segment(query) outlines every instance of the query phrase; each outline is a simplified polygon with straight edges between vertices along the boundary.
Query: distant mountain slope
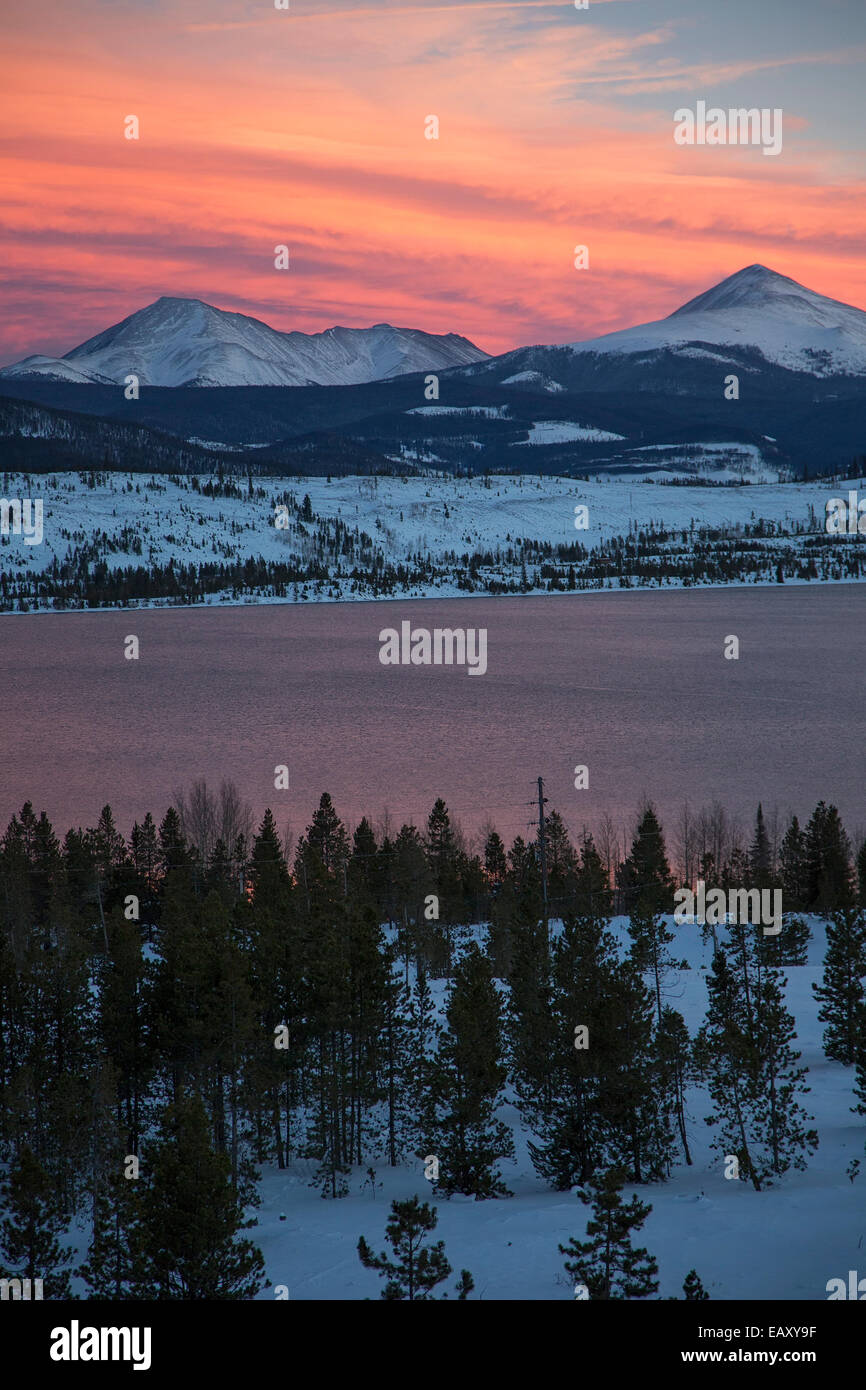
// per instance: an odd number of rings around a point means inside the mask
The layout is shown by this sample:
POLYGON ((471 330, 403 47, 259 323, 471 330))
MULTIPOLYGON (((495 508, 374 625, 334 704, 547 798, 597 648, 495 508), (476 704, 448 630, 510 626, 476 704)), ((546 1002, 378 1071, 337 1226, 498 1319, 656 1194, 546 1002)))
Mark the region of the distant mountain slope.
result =
POLYGON ((130 372, 138 377, 141 385, 175 387, 348 385, 392 378, 409 372, 442 370, 485 359, 486 353, 458 334, 436 335, 381 323, 368 329, 335 327, 320 333, 281 332, 250 316, 221 310, 198 300, 164 297, 76 347, 60 359, 33 355, 2 370, 0 376, 11 380, 39 378, 86 384, 122 384, 130 372))
MULTIPOLYGON (((866 375, 866 312, 819 294, 770 269, 758 264, 746 267, 685 304, 663 319, 564 346, 571 355, 603 359, 612 357, 632 359, 627 364, 648 381, 662 354, 673 354, 678 360, 715 362, 719 367, 734 366, 748 358, 752 369, 766 365, 809 374, 817 378, 866 375)), ((469 371, 499 375, 501 366, 513 380, 516 369, 544 371, 545 355, 561 355, 562 347, 535 347, 515 350, 469 371)), ((549 374, 557 376, 553 364, 549 374)))
POLYGON ((571 346, 575 352, 643 352, 665 347, 687 352, 691 344, 756 348, 768 362, 793 370, 806 371, 820 377, 866 373, 866 312, 821 295, 759 264, 743 269, 675 311, 665 319, 571 346))

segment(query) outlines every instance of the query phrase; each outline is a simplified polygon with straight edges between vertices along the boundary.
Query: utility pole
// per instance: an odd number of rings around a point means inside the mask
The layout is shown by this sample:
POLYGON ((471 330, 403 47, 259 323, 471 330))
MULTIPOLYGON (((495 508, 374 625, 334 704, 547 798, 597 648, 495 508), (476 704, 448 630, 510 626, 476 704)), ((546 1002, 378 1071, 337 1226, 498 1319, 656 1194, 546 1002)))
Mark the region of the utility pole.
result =
POLYGON ((537 780, 538 786, 538 839, 542 884, 543 906, 543 918, 546 932, 549 939, 548 914, 548 901, 546 855, 544 815, 544 806, 547 800, 543 793, 543 779, 540 775, 537 780))

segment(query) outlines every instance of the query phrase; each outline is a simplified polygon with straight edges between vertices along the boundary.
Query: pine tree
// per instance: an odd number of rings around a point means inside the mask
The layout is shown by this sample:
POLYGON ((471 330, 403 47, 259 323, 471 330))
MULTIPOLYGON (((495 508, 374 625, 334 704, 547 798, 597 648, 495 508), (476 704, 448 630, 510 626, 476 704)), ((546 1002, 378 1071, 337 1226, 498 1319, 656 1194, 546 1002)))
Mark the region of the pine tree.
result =
POLYGON ((436 1008, 423 968, 418 972, 410 997, 407 1022, 407 1047, 402 1088, 410 1116, 407 1128, 412 1138, 415 1156, 423 1159, 435 1151, 437 1140, 436 1107, 437 1053, 442 1030, 436 1019, 436 1008))
POLYGON ((858 902, 862 907, 866 907, 866 839, 860 848, 857 858, 858 898, 858 902))
POLYGON ((390 870, 393 893, 394 908, 400 925, 398 936, 401 952, 405 960, 407 982, 409 965, 412 959, 426 970, 443 968, 445 957, 444 944, 437 929, 431 932, 429 922, 424 924, 427 930, 422 929, 423 907, 427 894, 433 892, 433 880, 429 870, 423 842, 416 827, 404 824, 395 839, 390 870))
POLYGON ((550 950, 544 923, 535 922, 520 926, 514 933, 511 984, 508 1001, 507 1027, 510 1068, 519 1108, 528 1126, 537 1132, 543 1132, 549 1119, 556 1085, 554 1063, 557 1054, 558 1026, 554 1016, 550 950))
POLYGON ((797 910, 804 908, 807 895, 806 851, 806 838, 795 815, 789 825, 781 844, 779 857, 782 883, 783 903, 788 910, 797 910))
POLYGON ((553 917, 563 917, 573 910, 579 869, 579 860, 559 811, 552 810, 545 820, 545 846, 548 881, 548 892, 549 914, 553 917))
POLYGON ((737 1156, 742 1176, 751 1180, 756 1191, 761 1189, 760 1172, 751 1155, 749 1129, 756 1062, 749 1013, 746 1007, 742 982, 737 979, 722 951, 716 951, 707 981, 709 1000, 707 1016, 695 1042, 695 1060, 707 1083, 714 1110, 706 1119, 707 1124, 719 1127, 713 1146, 720 1154, 737 1156))
POLYGON ((365 815, 359 823, 354 832, 352 840, 352 850, 348 868, 348 880, 350 893, 356 898, 362 896, 377 906, 380 901, 377 864, 377 855, 378 849, 375 834, 369 821, 365 815))
POLYGON ((699 1301, 708 1300, 709 1296, 705 1291, 701 1281, 695 1270, 691 1269, 688 1273, 684 1281, 683 1286, 684 1296, 686 1301, 699 1301))
POLYGON ((631 911, 628 930, 633 942, 632 959, 636 969, 642 972, 648 969, 652 974, 658 1021, 662 1014, 661 989, 666 973, 673 962, 665 947, 676 938, 667 928, 661 913, 648 911, 640 902, 631 911))
MULTIPOLYGON (((460 920, 462 915, 462 897, 459 866, 460 859, 457 841, 446 805, 442 799, 438 797, 428 817, 424 842, 428 866, 434 892, 439 900, 439 920, 446 925, 460 920)), ((448 955, 447 965, 450 969, 451 936, 446 932, 448 955)))
POLYGON ((581 1242, 572 1238, 566 1246, 559 1245, 560 1253, 572 1257, 564 1262, 566 1271, 585 1286, 591 1299, 644 1299, 658 1290, 658 1262, 643 1248, 633 1249, 630 1232, 639 1230, 652 1210, 652 1205, 641 1203, 636 1194, 627 1205, 622 1198, 623 1174, 615 1169, 609 1169, 597 1177, 590 1178, 579 1194, 582 1203, 592 1206, 593 1214, 586 1227, 587 1241, 581 1242))
POLYGON ((667 858, 663 831, 652 806, 647 806, 641 815, 629 856, 622 865, 618 877, 626 911, 638 910, 644 913, 669 911, 672 903, 673 881, 667 858))
POLYGON ((762 929, 758 929, 757 942, 761 963, 775 966, 806 965, 808 957, 808 947, 812 934, 804 917, 783 913, 781 931, 777 934, 765 935, 762 929))
POLYGON ((505 849, 502 839, 496 831, 491 829, 485 840, 484 849, 484 869, 490 890, 493 894, 500 889, 507 875, 508 865, 505 849))
POLYGON ((527 845, 521 836, 516 836, 508 853, 509 867, 509 881, 513 891, 517 914, 521 921, 536 921, 540 919, 543 907, 541 877, 538 857, 535 845, 527 845))
POLYGON ((827 807, 822 800, 814 811, 805 832, 805 897, 803 906, 809 910, 824 914, 836 908, 851 906, 854 901, 850 843, 835 806, 827 807))
POLYGON ((797 1098, 810 1090, 803 1083, 808 1069, 796 1066, 801 1054, 789 1045, 796 1035, 795 1021, 785 1005, 782 992, 786 982, 779 972, 766 969, 760 978, 755 1005, 755 1047, 757 1070, 753 1081, 752 1112, 752 1132, 755 1140, 751 1150, 761 1181, 778 1179, 792 1167, 801 1170, 806 1167, 806 1157, 818 1146, 818 1135, 814 1129, 806 1129, 805 1124, 810 1118, 797 1098))
POLYGON ((191 880, 190 873, 193 861, 193 856, 184 838, 179 815, 173 807, 169 807, 159 827, 160 865, 163 874, 168 875, 173 872, 180 873, 191 880))
POLYGON ((333 806, 330 795, 324 792, 305 834, 298 842, 294 868, 295 878, 301 883, 309 901, 331 903, 345 896, 350 849, 347 833, 333 806))
POLYGON ((772 886, 771 850, 766 828, 761 804, 759 803, 756 817, 755 832, 749 853, 750 887, 767 888, 772 886))
POLYGON ((603 917, 610 913, 611 906, 611 896, 609 876, 598 852, 591 834, 584 832, 580 846, 580 860, 575 883, 575 910, 577 915, 603 917))
MULTIPOLYGON (((390 1217, 386 1227, 386 1238, 392 1249, 393 1259, 384 1251, 376 1257, 362 1235, 358 1242, 358 1255, 365 1268, 375 1269, 387 1282, 379 1297, 389 1301, 430 1301, 434 1296, 432 1290, 452 1273, 451 1266, 446 1257, 442 1239, 427 1247, 424 1240, 437 1226, 437 1209, 419 1201, 417 1196, 407 1200, 392 1202, 390 1217)), ((471 1274, 464 1270, 458 1283, 458 1299, 465 1300, 474 1286, 471 1274)))
POLYGON ((66 1222, 55 1197, 50 1179, 26 1143, 12 1164, 0 1188, 0 1277, 23 1279, 42 1279, 44 1298, 60 1300, 70 1298, 70 1277, 71 1249, 60 1245, 58 1237, 65 1234, 66 1222))
POLYGON ((98 1005, 98 1029, 101 1053, 114 1065, 117 1081, 116 1104, 125 1129, 126 1152, 137 1153, 144 1122, 147 1092, 156 1061, 151 1030, 151 975, 143 957, 140 931, 136 922, 127 921, 118 907, 108 918, 109 954, 98 963, 97 976, 99 986, 98 1005))
POLYGON ((655 1036, 655 1050, 659 1103, 660 1110, 675 1119, 687 1165, 691 1166, 692 1160, 689 1148, 686 1126, 685 1093, 692 1076, 691 1040, 683 1016, 669 1006, 665 1006, 655 1036))
POLYGON ((652 998, 640 974, 629 959, 617 963, 612 973, 610 992, 604 999, 605 1018, 600 1036, 600 1108, 606 1131, 606 1151, 615 1165, 627 1169, 631 1180, 637 1183, 667 1178, 673 1159, 675 1139, 669 1111, 659 1104, 658 1074, 653 1053, 653 1017, 652 998))
POLYGON ((507 1074, 502 1058, 502 1004, 491 975, 489 962, 473 941, 458 963, 446 1008, 447 1029, 442 1034, 436 1066, 435 1087, 437 1098, 437 1154, 440 1160, 439 1187, 449 1195, 457 1191, 478 1198, 509 1195, 496 1166, 498 1159, 513 1156, 514 1148, 510 1129, 495 1116, 507 1074))
POLYGON ((826 927, 827 949, 821 986, 813 985, 814 995, 822 1005, 817 1018, 827 1025, 824 1034, 824 1050, 827 1057, 851 1066, 855 1060, 859 1038, 858 1029, 866 995, 864 980, 866 973, 866 912, 850 906, 832 912, 826 927))
POLYGON ((148 1174, 141 1199, 143 1275, 138 1297, 222 1300, 251 1300, 265 1284, 262 1252, 249 1240, 237 1235, 248 1224, 231 1183, 231 1165, 227 1157, 212 1150, 207 1116, 200 1098, 183 1096, 161 1114, 157 1138, 147 1146, 145 1169, 148 1174))
POLYGON ((290 887, 290 878, 273 814, 269 807, 265 812, 253 845, 249 863, 247 867, 247 882, 258 911, 270 910, 279 913, 286 908, 290 887))
POLYGON ((96 827, 87 831, 88 846, 90 850, 99 876, 109 890, 117 871, 127 859, 126 843, 115 825, 111 807, 107 804, 102 810, 96 827))
POLYGON ((142 1236, 139 1205, 138 1179, 128 1178, 116 1167, 104 1182, 94 1204, 92 1233, 86 1262, 77 1270, 89 1289, 88 1297, 96 1299, 124 1300, 135 1297, 145 1278, 141 1242, 142 1236))

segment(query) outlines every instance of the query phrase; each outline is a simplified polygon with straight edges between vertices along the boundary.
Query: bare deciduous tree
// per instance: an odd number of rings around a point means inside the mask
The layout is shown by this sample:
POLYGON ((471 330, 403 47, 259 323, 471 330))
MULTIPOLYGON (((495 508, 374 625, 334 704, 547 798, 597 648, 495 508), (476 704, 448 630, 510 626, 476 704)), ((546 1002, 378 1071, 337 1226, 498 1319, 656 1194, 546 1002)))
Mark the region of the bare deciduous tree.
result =
POLYGON ((221 840, 230 855, 239 839, 247 840, 253 827, 253 813, 250 804, 243 800, 235 783, 224 779, 215 793, 209 788, 204 778, 198 778, 187 791, 177 790, 174 794, 174 804, 180 818, 183 834, 202 864, 207 864, 217 842, 221 840))

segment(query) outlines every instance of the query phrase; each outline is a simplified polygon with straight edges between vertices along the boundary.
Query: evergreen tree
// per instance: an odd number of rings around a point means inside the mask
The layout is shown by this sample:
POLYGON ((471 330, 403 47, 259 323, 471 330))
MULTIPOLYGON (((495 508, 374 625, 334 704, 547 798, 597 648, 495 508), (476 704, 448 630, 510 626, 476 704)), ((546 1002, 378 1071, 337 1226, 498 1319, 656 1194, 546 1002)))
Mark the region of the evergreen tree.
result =
POLYGON ((793 1167, 802 1169, 818 1142, 817 1132, 805 1127, 809 1118, 798 1099, 809 1091, 803 1083, 807 1069, 796 1066, 801 1055, 790 1047, 796 1025, 782 998, 784 979, 775 969, 757 970, 748 1003, 742 976, 738 977, 722 953, 717 952, 708 984, 710 1000, 706 1021, 696 1042, 695 1057, 707 1077, 714 1110, 706 1122, 720 1129, 712 1146, 723 1154, 737 1156, 741 1174, 758 1191, 793 1167))
POLYGON ((356 898, 362 895, 372 903, 378 904, 380 898, 379 891, 377 858, 378 850, 375 834, 367 817, 363 817, 354 831, 352 842, 352 850, 348 868, 348 880, 350 893, 356 898))
POLYGON ((518 1106, 528 1126, 539 1135, 543 1135, 550 1119, 556 1083, 555 1066, 558 1050, 558 1022, 554 1016, 550 950, 543 922, 533 922, 521 925, 514 933, 511 985, 508 998, 507 1030, 511 1074, 518 1106))
POLYGON ((161 1114, 157 1138, 147 1146, 146 1178, 141 1200, 143 1269, 138 1297, 221 1300, 250 1300, 265 1286, 263 1257, 255 1244, 237 1234, 247 1223, 231 1181, 231 1166, 227 1157, 212 1150, 207 1116, 200 1098, 183 1096, 161 1114))
POLYGON ((804 918, 788 913, 784 913, 780 933, 766 936, 761 928, 756 936, 761 963, 775 966, 806 965, 808 957, 808 946, 811 939, 811 932, 804 918))
POLYGON ((660 1022, 662 1013, 661 991, 666 972, 673 963, 665 948, 675 937, 667 928, 663 916, 657 912, 650 912, 639 902, 631 911, 628 930, 633 942, 632 957, 635 968, 639 971, 651 970, 656 1001, 657 1017, 660 1022))
POLYGON ((144 1124, 147 1093, 156 1062, 152 1029, 152 988, 150 972, 143 957, 140 931, 137 924, 125 918, 118 908, 108 920, 109 955, 100 960, 97 968, 98 992, 98 1031, 101 1054, 113 1064, 116 1078, 116 1106, 125 1130, 126 1152, 136 1153, 144 1124))
POLYGON ((102 810, 96 827, 87 831, 88 846, 99 876, 109 890, 119 868, 125 863, 127 858, 126 845, 123 837, 116 828, 111 807, 107 804, 102 810))
POLYGON ((854 1062, 859 1041, 859 1029, 866 992, 864 981, 866 974, 866 912, 850 906, 832 912, 826 926, 827 950, 824 960, 823 980, 821 986, 813 985, 813 993, 822 1006, 818 1014, 818 1020, 827 1025, 824 1034, 824 1050, 827 1057, 851 1066, 854 1062))
POLYGON ((412 959, 426 970, 443 968, 445 961, 444 944, 437 928, 430 930, 423 917, 424 904, 427 894, 433 892, 433 880, 429 870, 423 842, 416 826, 403 824, 394 842, 391 869, 394 909, 400 924, 398 939, 405 962, 408 982, 409 963, 412 959))
MULTIPOLYGON (((386 1227, 386 1238, 393 1252, 393 1259, 384 1251, 376 1257, 362 1235, 358 1242, 358 1255, 365 1268, 375 1269, 387 1282, 379 1297, 389 1301, 430 1301, 434 1296, 432 1290, 453 1272, 444 1252, 444 1242, 440 1240, 428 1246, 424 1241, 437 1225, 437 1210, 422 1202, 416 1196, 405 1201, 392 1201, 390 1217, 386 1227)), ((475 1285, 471 1275, 465 1269, 458 1283, 458 1298, 464 1301, 475 1285)))
POLYGON ((330 795, 324 792, 305 834, 299 841, 295 859, 294 877, 302 884, 309 899, 315 894, 323 901, 330 901, 345 895, 350 848, 347 833, 333 806, 330 795))
POLYGON ((257 834, 254 839, 246 876, 249 888, 257 907, 260 911, 269 909, 275 913, 283 912, 287 904, 290 887, 290 877, 273 814, 269 807, 265 812, 257 834))
POLYGON ((589 1179, 579 1195, 584 1205, 591 1205, 593 1214, 586 1227, 587 1240, 582 1242, 572 1238, 566 1246, 559 1245, 560 1253, 571 1257, 565 1261, 565 1269, 588 1290, 591 1299, 641 1299, 658 1291, 658 1262, 643 1248, 632 1248, 631 1233, 641 1228, 652 1209, 651 1205, 642 1203, 635 1194, 628 1204, 622 1200, 623 1174, 614 1168, 589 1179))
POLYGON ((807 1156, 818 1146, 818 1135, 814 1129, 806 1129, 805 1124, 810 1118, 797 1098, 810 1090, 803 1083, 808 1069, 796 1066, 802 1054, 790 1046, 796 1035, 795 1021, 785 1005, 782 994, 786 981, 777 970, 765 970, 758 984, 755 1011, 755 1048, 757 1068, 753 1083, 752 1109, 754 1142, 752 1152, 761 1180, 776 1180, 792 1167, 801 1170, 805 1168, 807 1156))
POLYGON ((492 828, 485 840, 484 849, 484 870, 491 893, 498 892, 505 880, 508 870, 508 864, 504 845, 500 835, 492 828))
POLYGON ((437 1103, 438 1156, 440 1160, 439 1187, 449 1195, 456 1192, 474 1195, 478 1199, 509 1194, 495 1165, 498 1159, 513 1156, 514 1148, 510 1129, 495 1116, 507 1074, 502 1061, 502 1005, 491 975, 489 962, 474 942, 458 962, 446 1009, 447 1027, 441 1038, 435 1076, 437 1103))
POLYGON ((603 1001, 607 1017, 601 1045, 599 1062, 601 1110, 606 1130, 606 1151, 617 1167, 627 1169, 631 1180, 637 1182, 660 1180, 668 1176, 674 1153, 675 1139, 669 1110, 659 1104, 658 1076, 653 1047, 652 997, 630 960, 617 963, 612 974, 610 993, 603 1001))
POLYGON ((407 1022, 407 1047, 403 1080, 403 1088, 410 1117, 408 1129, 412 1136, 415 1156, 422 1159, 435 1152, 437 1131, 436 1120, 436 1099, 437 1047, 442 1030, 436 1019, 436 1008, 423 968, 418 972, 410 997, 407 1022))
POLYGON ((683 1286, 684 1296, 686 1301, 699 1301, 708 1300, 709 1296, 705 1291, 701 1281, 695 1270, 691 1269, 688 1273, 684 1281, 683 1286))
POLYGON ((576 875, 575 890, 575 910, 578 916, 600 917, 608 915, 611 909, 611 896, 609 876, 598 852, 591 834, 584 832, 580 846, 580 860, 576 875))
POLYGON ((685 1092, 692 1077, 691 1041, 683 1016, 669 1006, 664 1007, 655 1036, 655 1051, 659 1101, 660 1110, 675 1120, 687 1165, 692 1166, 686 1127, 685 1092))
POLYGON ((43 1280, 44 1298, 60 1300, 70 1298, 70 1277, 71 1249, 60 1245, 58 1238, 65 1234, 66 1222, 54 1195, 50 1179, 26 1143, 11 1166, 0 1188, 0 1277, 23 1279, 43 1280))
POLYGON ((805 832, 805 898, 803 906, 809 910, 824 914, 836 908, 851 906, 854 901, 850 843, 841 822, 837 808, 821 801, 814 811, 805 832))
POLYGON ((749 855, 750 881, 748 887, 767 888, 772 887, 771 847, 767 833, 761 804, 759 803, 756 816, 755 831, 749 855))
POLYGON ((787 829, 780 848, 780 865, 782 884, 783 904, 787 910, 796 910, 804 908, 807 896, 806 837, 799 824, 798 819, 794 815, 787 829))
POLYGON ((618 877, 626 911, 638 910, 649 914, 671 910, 673 881, 667 858, 663 831, 652 806, 647 806, 641 816, 629 856, 621 867, 618 877))
POLYGON ((573 910, 578 877, 579 861, 560 813, 554 809, 545 819, 545 845, 548 888, 549 915, 553 917, 563 917, 573 910))
POLYGON ((540 868, 535 846, 526 844, 522 837, 516 836, 508 853, 509 865, 509 879, 514 895, 516 911, 521 921, 540 921, 543 906, 540 868))
POLYGON ((751 1023, 745 1001, 743 985, 734 974, 723 952, 715 951, 707 983, 709 997, 708 1012, 695 1044, 695 1060, 707 1083, 714 1110, 706 1119, 707 1124, 719 1127, 713 1146, 720 1154, 737 1156, 742 1177, 752 1181, 755 1190, 761 1190, 760 1169, 753 1160, 750 1150, 749 1126, 756 1060, 754 1054, 751 1023))
POLYGON ((857 858, 858 902, 862 907, 866 907, 866 839, 860 848, 857 858))
POLYGON ((143 1282, 144 1274, 138 1188, 136 1179, 128 1178, 117 1167, 106 1178, 95 1200, 92 1231, 87 1260, 78 1271, 88 1287, 88 1297, 96 1299, 124 1300, 135 1297, 143 1282))
POLYGON ((184 838, 179 815, 173 807, 169 807, 159 827, 159 854, 161 871, 166 876, 173 871, 189 874, 193 861, 193 856, 184 838))
POLYGON ((150 893, 154 893, 158 885, 159 859, 159 842, 157 829, 151 813, 147 812, 142 823, 134 822, 129 844, 129 856, 137 874, 150 893))
MULTIPOLYGON (((434 892, 439 900, 440 921, 449 924, 460 920, 462 916, 462 897, 460 877, 460 858, 457 841, 446 805, 442 799, 438 797, 428 817, 424 842, 428 866, 434 892)), ((450 937, 448 937, 449 959, 447 963, 450 968, 450 937)))

